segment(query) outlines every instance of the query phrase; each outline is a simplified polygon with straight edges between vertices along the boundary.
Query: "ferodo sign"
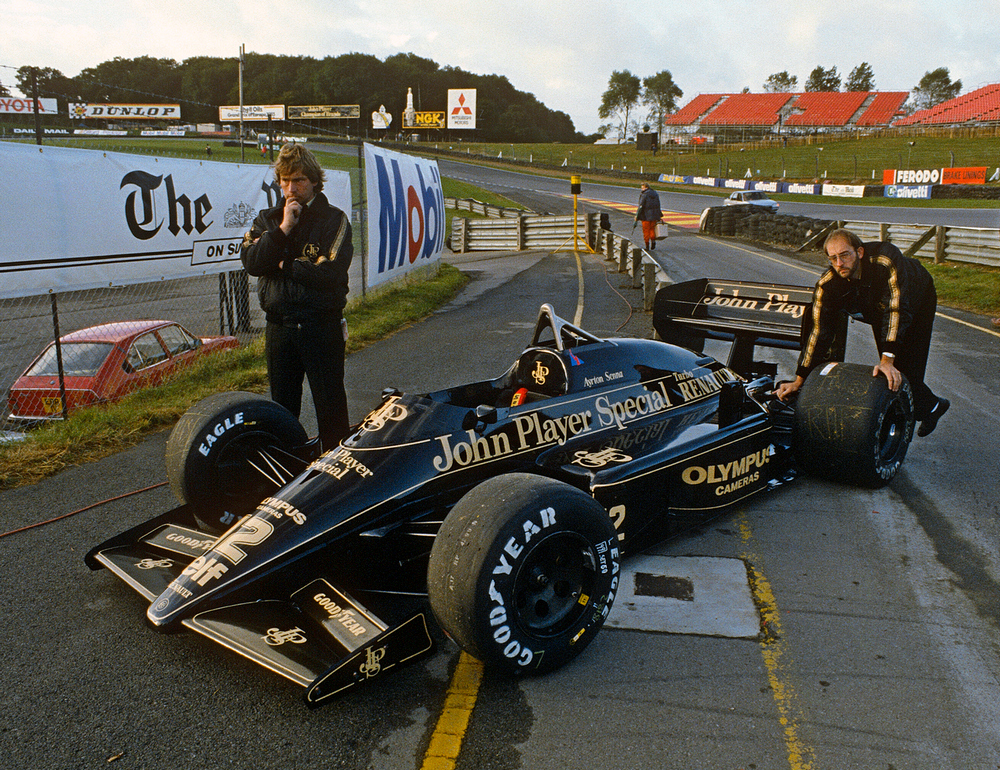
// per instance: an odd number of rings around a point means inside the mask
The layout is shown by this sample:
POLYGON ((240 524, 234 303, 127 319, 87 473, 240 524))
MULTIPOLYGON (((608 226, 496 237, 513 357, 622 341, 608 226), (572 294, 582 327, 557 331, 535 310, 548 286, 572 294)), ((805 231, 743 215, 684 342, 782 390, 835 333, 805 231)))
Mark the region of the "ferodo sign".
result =
POLYGON ((893 170, 887 168, 883 173, 883 185, 976 184, 985 184, 987 167, 965 167, 963 168, 919 169, 893 170))
POLYGON ((443 251, 445 234, 445 213, 443 193, 437 162, 390 151, 365 143, 365 169, 368 203, 368 262, 366 267, 367 285, 372 286, 394 279, 412 270, 439 262, 443 251))

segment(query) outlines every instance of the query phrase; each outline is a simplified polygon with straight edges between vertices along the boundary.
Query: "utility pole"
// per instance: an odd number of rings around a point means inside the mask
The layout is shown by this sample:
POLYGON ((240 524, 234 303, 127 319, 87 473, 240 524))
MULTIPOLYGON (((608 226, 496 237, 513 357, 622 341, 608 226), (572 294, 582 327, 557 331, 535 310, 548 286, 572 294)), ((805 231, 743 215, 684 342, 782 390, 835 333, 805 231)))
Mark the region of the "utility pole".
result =
POLYGON ((243 82, 245 51, 245 44, 241 44, 240 48, 239 63, 239 108, 240 112, 239 119, 239 141, 241 152, 241 162, 245 162, 244 151, 244 144, 243 139, 244 135, 243 116, 243 82))
POLYGON ((39 96, 37 78, 37 70, 32 67, 32 93, 34 120, 36 139, 36 144, 40 146, 43 143, 42 138, 42 131, 39 110, 39 96))

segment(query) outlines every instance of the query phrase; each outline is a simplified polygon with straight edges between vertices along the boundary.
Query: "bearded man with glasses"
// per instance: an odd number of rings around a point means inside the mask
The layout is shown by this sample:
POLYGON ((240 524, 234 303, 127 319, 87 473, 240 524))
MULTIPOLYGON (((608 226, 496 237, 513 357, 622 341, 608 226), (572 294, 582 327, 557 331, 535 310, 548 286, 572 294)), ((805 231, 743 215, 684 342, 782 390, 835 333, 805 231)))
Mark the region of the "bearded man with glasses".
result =
POLYGON ((918 259, 904 256, 897 247, 888 242, 863 243, 855 233, 839 228, 828 235, 823 245, 831 266, 821 276, 814 289, 811 316, 806 319, 805 341, 799 358, 795 381, 780 384, 775 392, 783 400, 800 389, 810 371, 826 361, 821 353, 831 349, 840 314, 844 312, 871 325, 880 358, 872 376, 884 376, 892 390, 898 390, 905 374, 913 392, 915 419, 921 423, 916 434, 922 437, 930 434, 951 404, 947 399, 936 396, 924 382, 924 378, 937 300, 933 279, 918 259))

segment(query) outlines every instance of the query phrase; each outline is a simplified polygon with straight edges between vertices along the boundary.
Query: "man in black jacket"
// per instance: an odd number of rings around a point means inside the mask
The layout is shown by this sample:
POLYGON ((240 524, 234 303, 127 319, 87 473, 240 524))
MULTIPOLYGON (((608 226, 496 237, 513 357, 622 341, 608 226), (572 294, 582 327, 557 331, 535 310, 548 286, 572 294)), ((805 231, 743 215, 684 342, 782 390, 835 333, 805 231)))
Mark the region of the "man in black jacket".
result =
POLYGON ((349 426, 346 393, 344 388, 345 330, 342 317, 348 291, 348 270, 354 253, 349 215, 329 203, 322 191, 325 175, 313 154, 297 143, 282 146, 273 171, 284 196, 278 205, 260 213, 243 239, 241 258, 248 273, 258 277, 258 298, 266 316, 266 358, 272 399, 300 416, 303 378, 307 375, 314 403, 322 448, 329 451, 346 433, 349 426))
POLYGON ((650 188, 644 181, 641 185, 641 192, 635 220, 642 223, 643 239, 647 250, 654 250, 656 241, 656 227, 663 215, 661 210, 659 197, 656 191, 650 188))
POLYGON ((947 399, 937 397, 924 382, 924 378, 937 300, 932 277, 918 260, 905 256, 890 242, 863 243, 852 231, 837 229, 826 238, 824 248, 831 265, 818 280, 813 293, 811 327, 800 356, 795 381, 780 384, 776 394, 783 399, 800 388, 809 372, 822 362, 822 352, 830 349, 839 314, 845 312, 872 325, 880 360, 873 370, 873 376, 884 375, 893 391, 899 389, 902 375, 906 376, 914 394, 914 417, 921 422, 917 436, 929 436, 951 404, 947 399))

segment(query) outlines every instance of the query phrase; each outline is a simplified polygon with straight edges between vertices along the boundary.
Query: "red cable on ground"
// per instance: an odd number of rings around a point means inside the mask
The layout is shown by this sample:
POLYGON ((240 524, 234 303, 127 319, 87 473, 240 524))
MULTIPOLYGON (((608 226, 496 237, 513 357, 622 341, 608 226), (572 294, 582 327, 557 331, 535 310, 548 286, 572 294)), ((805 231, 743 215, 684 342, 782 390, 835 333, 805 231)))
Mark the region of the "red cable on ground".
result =
POLYGON ((136 490, 86 506, 75 511, 70 512, 45 521, 39 522, 6 532, 0 534, 0 539, 12 535, 55 522, 62 519, 81 513, 99 506, 166 485, 169 482, 162 482, 142 489, 136 490))
POLYGON ((629 308, 629 312, 627 318, 620 326, 615 329, 616 333, 626 326, 631 319, 634 311, 634 308, 624 295, 621 294, 611 283, 609 279, 609 272, 608 265, 605 265, 605 278, 609 288, 621 298, 629 308))

